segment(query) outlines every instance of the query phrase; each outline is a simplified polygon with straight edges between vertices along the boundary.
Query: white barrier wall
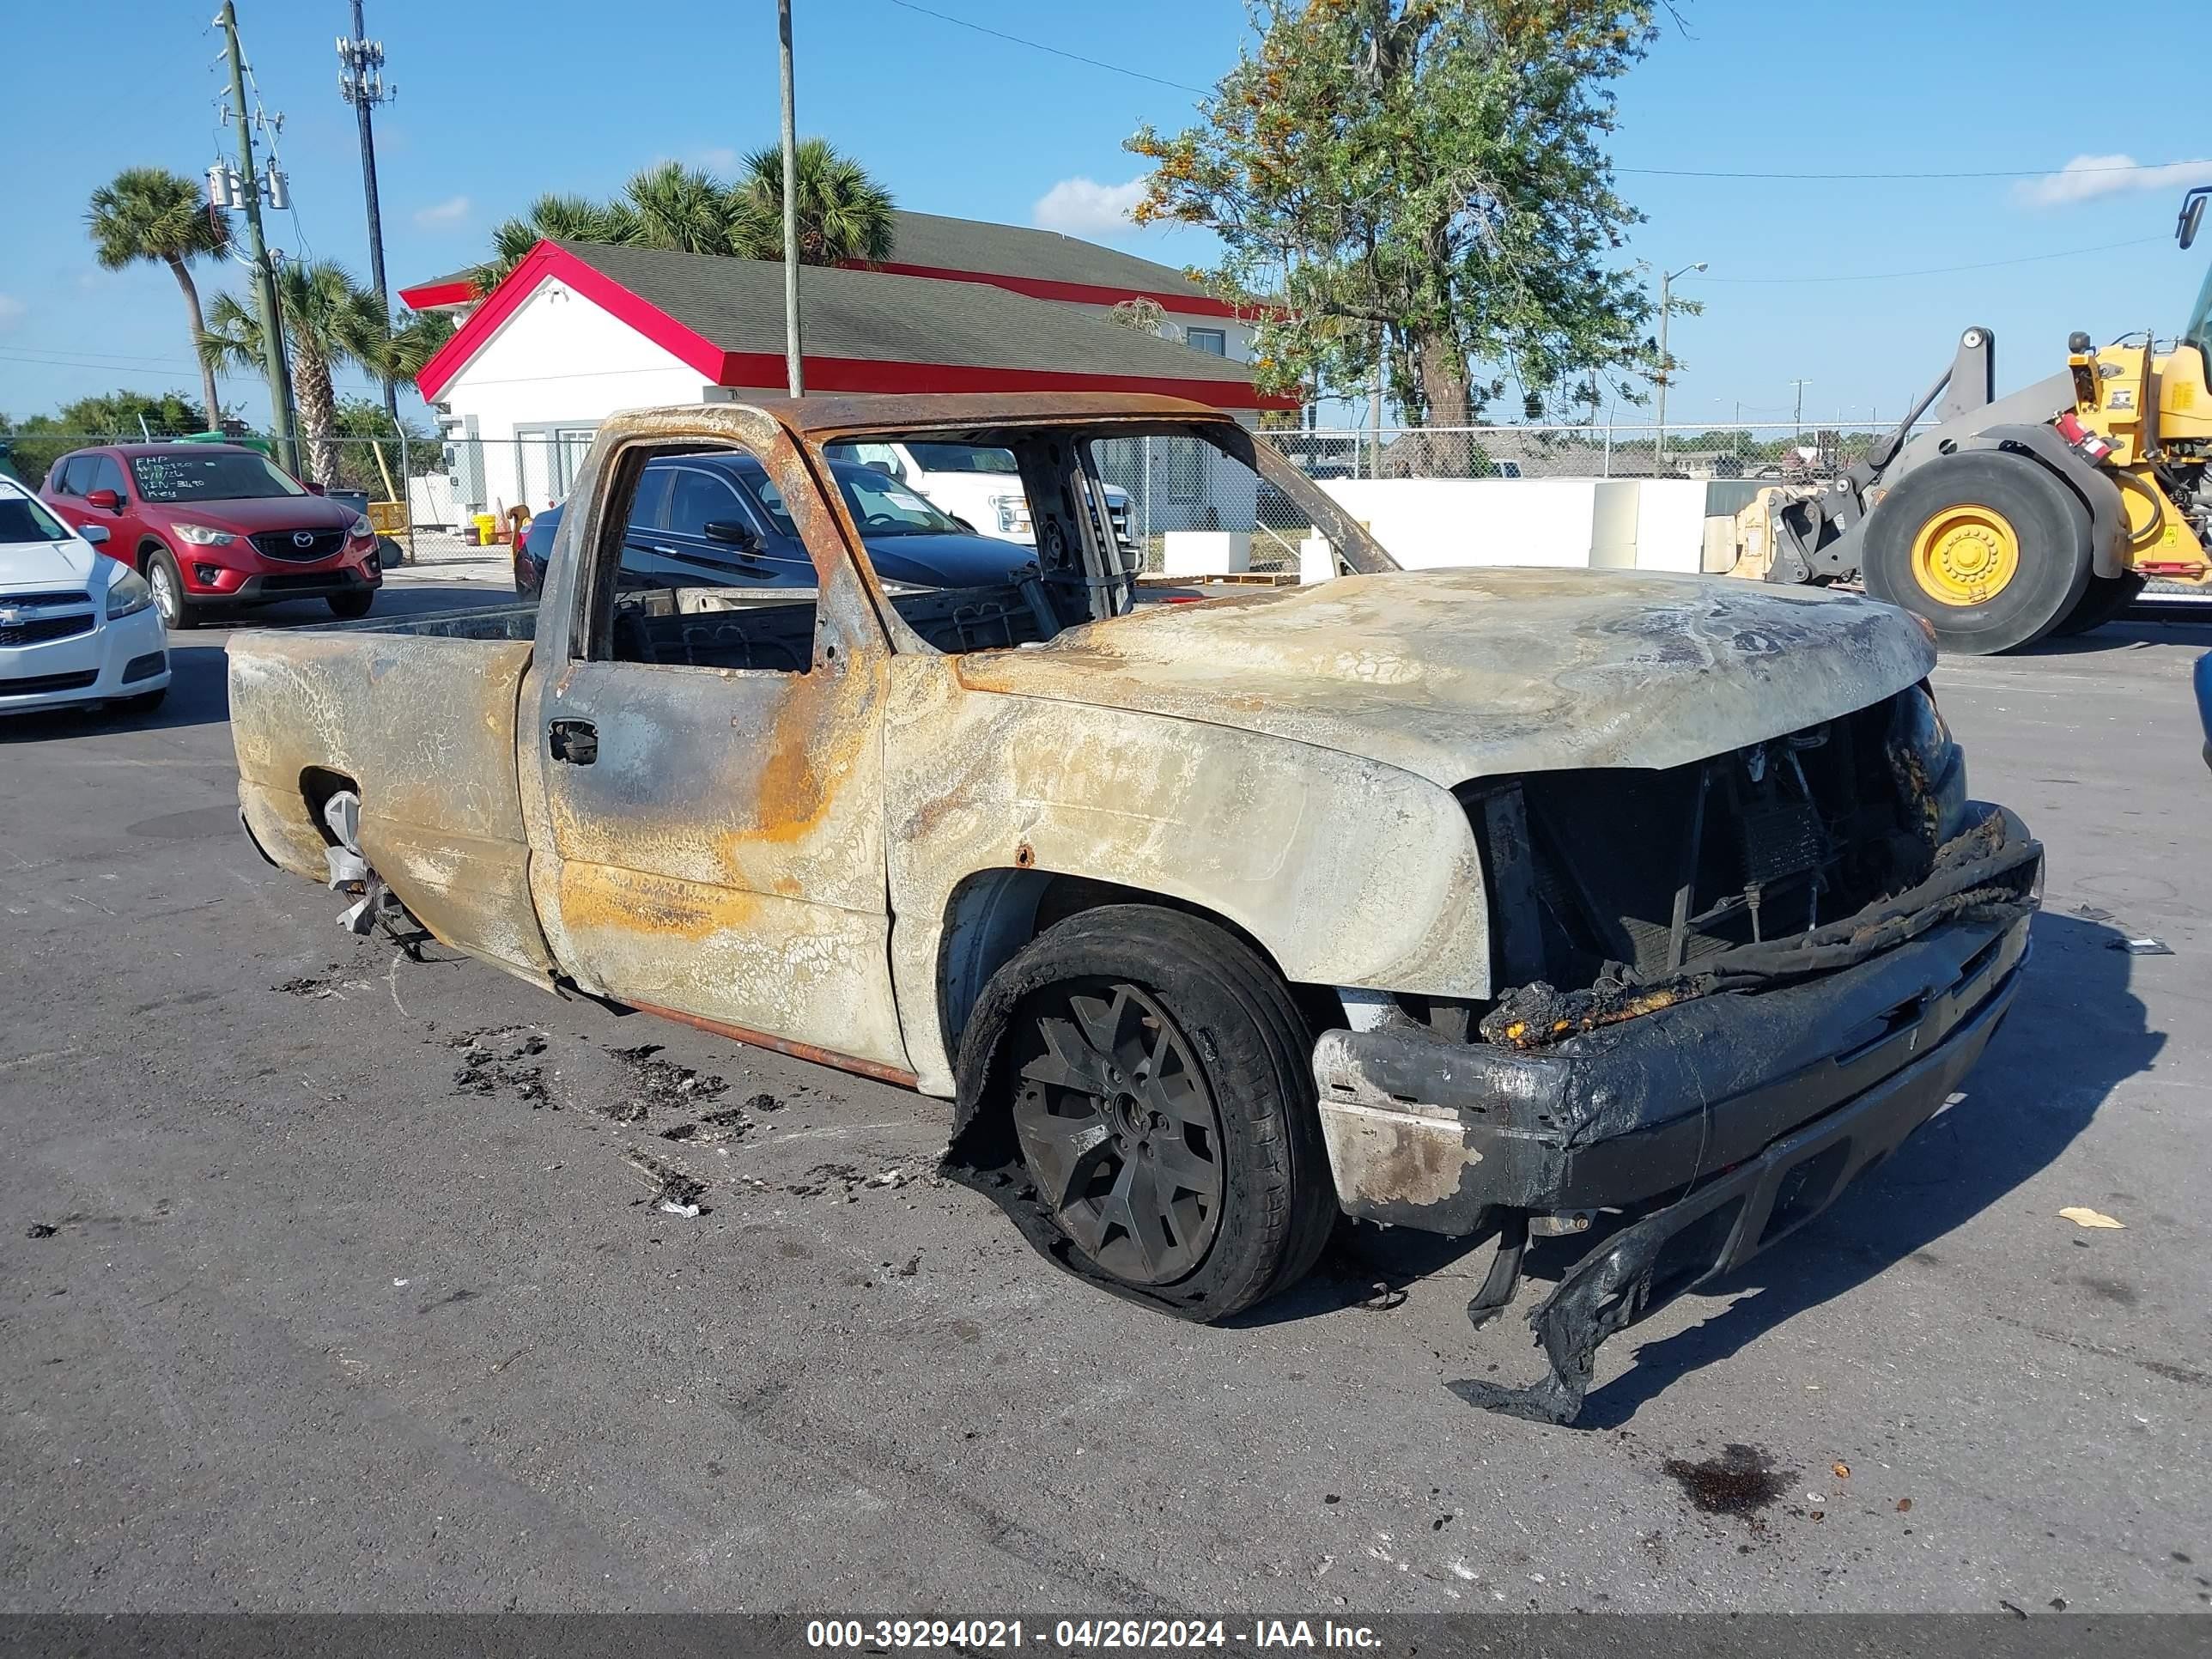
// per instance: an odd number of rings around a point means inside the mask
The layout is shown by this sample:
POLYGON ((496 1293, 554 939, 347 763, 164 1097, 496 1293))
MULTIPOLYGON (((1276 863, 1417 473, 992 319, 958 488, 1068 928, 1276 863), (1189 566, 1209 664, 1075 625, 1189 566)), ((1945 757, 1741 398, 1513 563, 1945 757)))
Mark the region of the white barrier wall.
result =
POLYGON ((1352 479, 1323 481, 1320 486, 1364 526, 1400 563, 1409 568, 1477 565, 1627 568, 1695 573, 1703 568, 1706 485, 1698 480, 1482 479, 1352 479))

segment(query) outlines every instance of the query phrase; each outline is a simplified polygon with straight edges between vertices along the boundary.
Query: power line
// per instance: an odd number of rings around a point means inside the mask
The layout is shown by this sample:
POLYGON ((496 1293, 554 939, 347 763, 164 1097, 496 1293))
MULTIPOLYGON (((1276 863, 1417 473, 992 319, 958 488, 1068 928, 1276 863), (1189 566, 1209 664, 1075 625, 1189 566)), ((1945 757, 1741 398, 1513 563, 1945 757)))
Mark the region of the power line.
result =
POLYGON ((1014 35, 917 4, 912 0, 890 0, 890 4, 961 27, 1066 59, 1148 82, 1204 96, 1208 95, 1211 89, 1194 87, 1014 35))
POLYGON ((1735 180, 1823 181, 1900 181, 2038 178, 2166 171, 2170 168, 2200 167, 2212 169, 2212 160, 2190 159, 2162 163, 2129 163, 2055 168, 1911 172, 1785 172, 1710 170, 1706 169, 1620 167, 1614 171, 1638 175, 1735 180))
POLYGON ((2123 241, 1985 262, 1893 271, 1812 276, 1792 276, 1735 277, 1705 276, 1701 281, 1741 284, 1781 284, 1832 283, 1894 279, 1985 270, 2081 256, 2166 241, 2165 235, 2154 235, 2123 241))

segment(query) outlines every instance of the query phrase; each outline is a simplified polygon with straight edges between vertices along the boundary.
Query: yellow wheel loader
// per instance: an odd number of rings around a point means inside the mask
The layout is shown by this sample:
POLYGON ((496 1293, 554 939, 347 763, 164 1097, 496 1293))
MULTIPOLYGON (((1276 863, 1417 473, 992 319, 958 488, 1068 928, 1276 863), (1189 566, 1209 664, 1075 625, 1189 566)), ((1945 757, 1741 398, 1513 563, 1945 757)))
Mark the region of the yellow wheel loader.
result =
MULTIPOLYGON (((2096 350, 2084 332, 2071 336, 2065 370, 2001 398, 1995 394, 1994 339, 1986 327, 1965 331, 1952 365, 1860 463, 1821 486, 1765 489, 1735 518, 1734 574, 1778 582, 1823 584, 1850 580, 1925 619, 1943 651, 1984 653, 2008 651, 2051 635, 2083 632, 2116 617, 2153 577, 2202 584, 2212 579, 2212 487, 2206 477, 2212 441, 2212 271, 2208 271, 2185 331, 2164 352, 2147 332, 2096 350), (1915 434, 1913 428, 1932 408, 1937 423, 1915 434)), ((2193 244, 2212 187, 2197 187, 2186 194, 2176 231, 2182 249, 2193 244)))

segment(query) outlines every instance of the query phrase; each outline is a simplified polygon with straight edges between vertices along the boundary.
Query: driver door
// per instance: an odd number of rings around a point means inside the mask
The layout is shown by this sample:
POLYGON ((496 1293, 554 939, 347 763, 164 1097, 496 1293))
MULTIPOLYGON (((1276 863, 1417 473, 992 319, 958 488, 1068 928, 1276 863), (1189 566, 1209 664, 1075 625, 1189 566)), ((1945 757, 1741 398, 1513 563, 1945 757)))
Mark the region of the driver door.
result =
MULTIPOLYGON (((672 473, 662 538, 618 529, 586 542, 592 526, 628 526, 629 500, 651 452, 641 441, 599 451, 577 494, 600 507, 556 558, 542 607, 538 656, 519 723, 525 781, 537 780, 531 884, 557 960, 584 989, 759 1043, 904 1080, 908 1064, 891 993, 879 726, 889 648, 836 522, 810 490, 795 505, 809 568, 804 586, 719 543, 705 559, 672 536, 688 474, 696 501, 728 486, 719 468, 671 455, 665 411, 656 415, 654 472, 672 473)), ((807 476, 790 436, 756 410, 699 410, 702 437, 726 443, 741 432, 775 477, 807 476)), ((731 492, 713 497, 717 514, 741 504, 731 492)))

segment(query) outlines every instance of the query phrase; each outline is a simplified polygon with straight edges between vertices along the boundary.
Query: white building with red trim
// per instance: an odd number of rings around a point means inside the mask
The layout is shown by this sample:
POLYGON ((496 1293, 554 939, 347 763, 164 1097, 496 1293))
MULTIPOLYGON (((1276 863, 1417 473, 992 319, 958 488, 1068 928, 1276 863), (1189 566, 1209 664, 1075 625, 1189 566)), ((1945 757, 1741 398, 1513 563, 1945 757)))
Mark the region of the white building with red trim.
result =
MULTIPOLYGON (((453 516, 562 499, 599 422, 621 408, 780 396, 784 390, 782 273, 780 264, 588 243, 543 241, 491 292, 479 298, 465 276, 401 289, 411 308, 453 310, 459 328, 417 378, 447 441, 453 516)), ((805 379, 810 392, 1122 391, 1179 395, 1254 418, 1261 407, 1296 407, 1295 399, 1261 397, 1249 378, 1253 322, 1167 266, 1055 234, 902 212, 895 260, 876 267, 810 267, 800 272, 805 379), (1158 336, 1109 323, 1106 313, 1129 299, 1155 301, 1168 323, 1158 336)))

